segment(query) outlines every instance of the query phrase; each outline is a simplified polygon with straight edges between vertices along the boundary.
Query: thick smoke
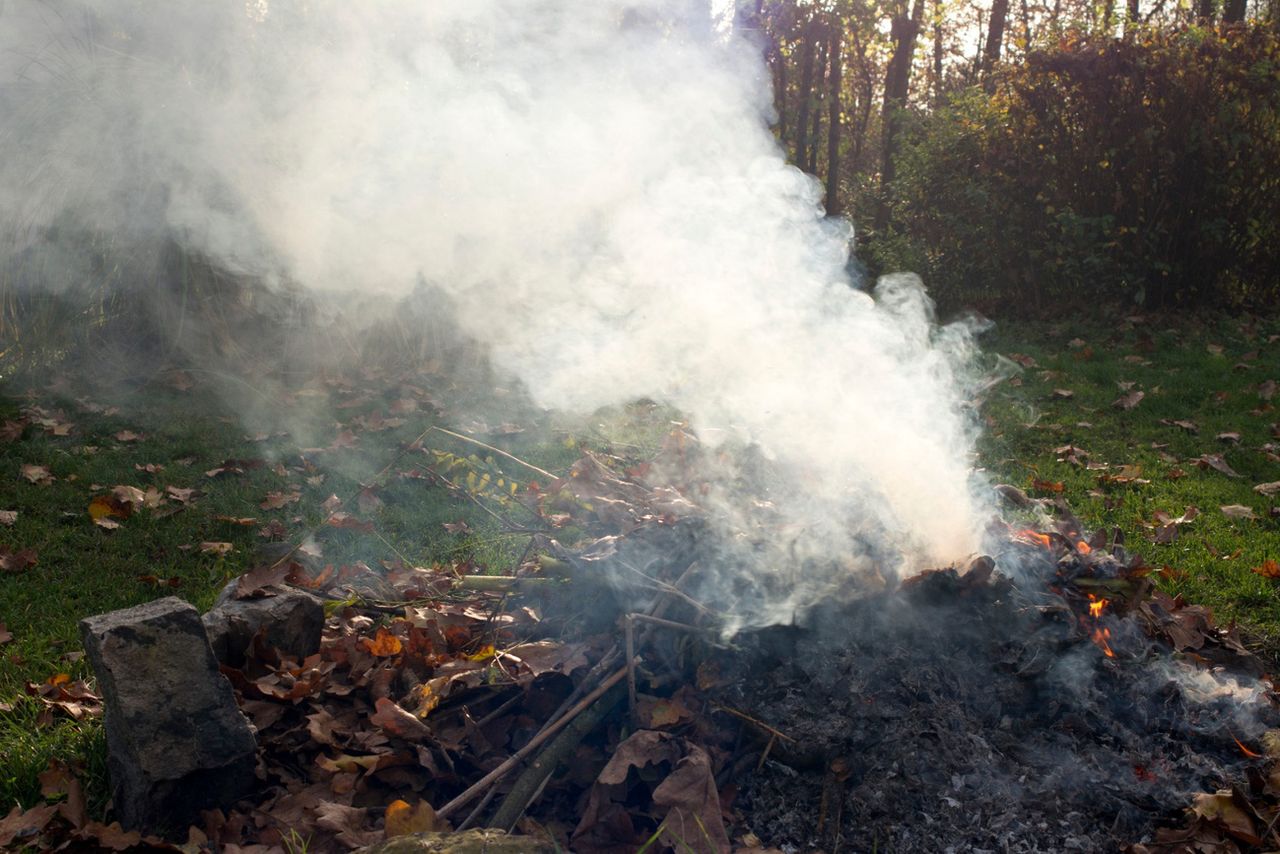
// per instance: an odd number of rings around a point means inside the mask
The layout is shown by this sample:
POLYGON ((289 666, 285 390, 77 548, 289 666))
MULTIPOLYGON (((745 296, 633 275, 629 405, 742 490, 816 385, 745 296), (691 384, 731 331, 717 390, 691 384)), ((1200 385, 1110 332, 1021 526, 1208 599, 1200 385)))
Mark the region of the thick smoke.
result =
POLYGON ((852 288, 845 270, 852 234, 845 221, 824 218, 818 182, 786 163, 767 126, 771 100, 766 70, 752 41, 715 26, 706 7, 683 0, 475 0, 368 3, 262 0, 239 3, 159 3, 124 0, 11 0, 0 7, 0 200, 9 251, 20 252, 61 222, 122 236, 173 238, 236 271, 327 290, 404 295, 423 280, 450 294, 468 331, 491 343, 496 363, 519 377, 542 406, 582 411, 647 394, 687 411, 699 431, 757 445, 791 480, 784 515, 838 538, 855 523, 898 561, 917 566, 960 558, 975 548, 982 514, 971 493, 968 456, 974 440, 964 412, 962 377, 971 347, 967 329, 937 326, 918 279, 902 275, 881 281, 874 299, 852 288))

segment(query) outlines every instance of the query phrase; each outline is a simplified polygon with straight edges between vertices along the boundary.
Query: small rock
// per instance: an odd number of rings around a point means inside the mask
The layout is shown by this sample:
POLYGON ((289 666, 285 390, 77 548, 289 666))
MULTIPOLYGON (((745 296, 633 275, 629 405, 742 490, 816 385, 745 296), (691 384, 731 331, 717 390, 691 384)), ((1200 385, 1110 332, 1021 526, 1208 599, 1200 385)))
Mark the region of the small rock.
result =
POLYGON ((355 854, 552 854, 559 849, 548 841, 544 841, 528 836, 510 835, 499 830, 489 829, 473 829, 457 833, 443 832, 426 832, 392 838, 382 843, 359 849, 355 854))
POLYGON ((235 579, 224 588, 215 605, 202 619, 214 653, 218 660, 230 666, 240 666, 255 635, 265 627, 265 640, 284 654, 302 659, 318 651, 324 622, 323 601, 317 597, 299 589, 281 586, 266 588, 273 595, 250 599, 235 599, 233 593, 236 583, 235 579))
POLYGON ((125 828, 161 834, 179 834, 206 809, 226 807, 253 790, 256 743, 251 727, 237 707, 230 683, 220 674, 196 608, 174 596, 84 619, 80 623, 81 636, 104 698, 109 771, 115 813, 125 828))

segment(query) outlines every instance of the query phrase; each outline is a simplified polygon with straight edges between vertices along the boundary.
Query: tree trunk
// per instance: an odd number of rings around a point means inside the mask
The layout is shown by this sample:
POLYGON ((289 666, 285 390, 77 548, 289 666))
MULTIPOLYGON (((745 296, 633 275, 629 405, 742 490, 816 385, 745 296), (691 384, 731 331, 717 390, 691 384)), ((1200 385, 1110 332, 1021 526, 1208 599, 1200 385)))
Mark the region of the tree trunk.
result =
POLYGON ((1197 0, 1196 7, 1196 22, 1202 26, 1211 26, 1215 23, 1216 13, 1214 0, 1197 0))
POLYGON ((935 11, 933 27, 933 102, 935 107, 941 103, 943 92, 943 70, 944 48, 941 9, 935 11))
POLYGON ((1129 37, 1135 34, 1140 23, 1140 0, 1127 0, 1125 30, 1125 36, 1129 37))
POLYGON ((828 215, 839 214, 839 157, 841 125, 841 97, 843 52, 842 31, 844 26, 838 17, 831 26, 830 43, 828 54, 829 69, 827 170, 825 208, 828 215))
POLYGON ((811 109, 811 124, 808 136, 808 160, 804 167, 811 174, 818 175, 818 158, 820 143, 821 102, 824 97, 823 81, 828 61, 827 50, 827 42, 821 29, 815 35, 819 38, 813 90, 813 103, 811 109))
POLYGON ((796 126, 796 135, 794 163, 803 169, 807 161, 807 136, 809 125, 809 112, 812 93, 815 45, 813 22, 806 27, 802 37, 802 46, 803 54, 800 87, 796 95, 798 101, 798 114, 796 126))
POLYGON ((989 75, 999 61, 1002 49, 1004 32, 1008 14, 1009 0, 992 0, 988 25, 988 33, 983 54, 982 72, 983 76, 989 75))
POLYGON ((1105 0, 1102 15, 1102 29, 1104 36, 1111 37, 1114 32, 1115 6, 1115 0, 1105 0))
POLYGON ((889 225, 889 195, 894 178, 895 158, 902 110, 906 107, 913 56, 923 14, 923 0, 914 0, 911 16, 907 18, 904 1, 891 23, 892 54, 886 74, 883 110, 883 132, 881 178, 881 201, 876 219, 876 229, 881 232, 889 225))
POLYGON ((1242 24, 1245 18, 1247 2, 1246 0, 1227 0, 1224 7, 1223 20, 1223 24, 1242 24))

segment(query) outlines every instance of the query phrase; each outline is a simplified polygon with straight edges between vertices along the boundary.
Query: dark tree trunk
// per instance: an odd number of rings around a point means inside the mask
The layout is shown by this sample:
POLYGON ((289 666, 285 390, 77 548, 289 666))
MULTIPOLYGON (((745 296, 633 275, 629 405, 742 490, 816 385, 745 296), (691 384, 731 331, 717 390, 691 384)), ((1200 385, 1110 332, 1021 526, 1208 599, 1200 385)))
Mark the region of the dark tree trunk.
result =
POLYGON ((802 35, 802 46, 803 54, 800 85, 796 96, 798 100, 798 114, 796 126, 796 137, 794 157, 795 164, 803 168, 807 161, 807 135, 809 124, 809 114, 813 82, 815 43, 814 24, 811 22, 802 35))
POLYGON ((935 106, 941 103, 943 91, 943 71, 944 47, 942 27, 942 14, 935 13, 933 28, 933 102, 935 106))
POLYGON ((889 195, 894 178, 895 159, 901 118, 900 114, 907 104, 912 61, 923 14, 923 0, 914 0, 911 16, 905 14, 905 4, 900 6, 891 24, 891 35, 893 50, 886 74, 883 109, 883 133, 881 175, 881 201, 876 219, 876 229, 881 232, 887 227, 889 219, 889 195))
POLYGON ((1023 44, 1022 48, 1024 52, 1030 50, 1033 40, 1033 36, 1030 19, 1029 6, 1027 0, 1020 0, 1021 19, 1023 34, 1023 44))
POLYGON ((1102 29, 1105 36, 1109 37, 1113 34, 1115 15, 1115 0, 1106 0, 1104 4, 1102 16, 1102 29))
POLYGON ((993 0, 991 6, 987 37, 983 53, 982 72, 984 76, 989 75, 999 61, 1002 51, 1004 32, 1008 14, 1009 0, 993 0))
POLYGON ((778 118, 777 123, 779 138, 785 148, 787 141, 787 95, 786 58, 782 53, 780 36, 775 45, 772 56, 775 74, 774 102, 778 118))
POLYGON ((1236 24, 1243 23, 1246 14, 1247 0, 1227 0, 1224 7, 1223 20, 1223 24, 1236 24))
POLYGON ((1203 26, 1212 26, 1215 22, 1216 15, 1215 0, 1197 0, 1196 7, 1196 22, 1203 26))
POLYGON ((825 72, 828 63, 827 44, 824 32, 820 30, 815 35, 819 36, 818 53, 815 68, 815 78, 812 92, 811 123, 808 136, 808 159, 805 165, 806 171, 814 175, 818 175, 818 157, 820 145, 820 134, 821 110, 824 88, 823 84, 825 72))
POLYGON ((826 190, 825 207, 828 215, 835 215, 839 213, 839 164, 841 121, 841 94, 843 57, 842 22, 837 18, 831 26, 830 43, 828 51, 829 77, 828 104, 828 132, 826 190))

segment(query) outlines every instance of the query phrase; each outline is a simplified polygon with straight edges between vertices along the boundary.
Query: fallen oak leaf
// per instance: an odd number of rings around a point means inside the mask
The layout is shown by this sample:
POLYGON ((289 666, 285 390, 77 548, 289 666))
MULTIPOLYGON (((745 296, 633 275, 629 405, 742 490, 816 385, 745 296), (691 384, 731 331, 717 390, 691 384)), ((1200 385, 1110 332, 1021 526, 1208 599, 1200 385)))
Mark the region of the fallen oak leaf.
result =
POLYGON ((403 644, 399 637, 387 630, 385 626, 380 626, 373 638, 361 638, 361 647, 371 654, 378 657, 390 657, 400 654, 403 648, 403 644))

